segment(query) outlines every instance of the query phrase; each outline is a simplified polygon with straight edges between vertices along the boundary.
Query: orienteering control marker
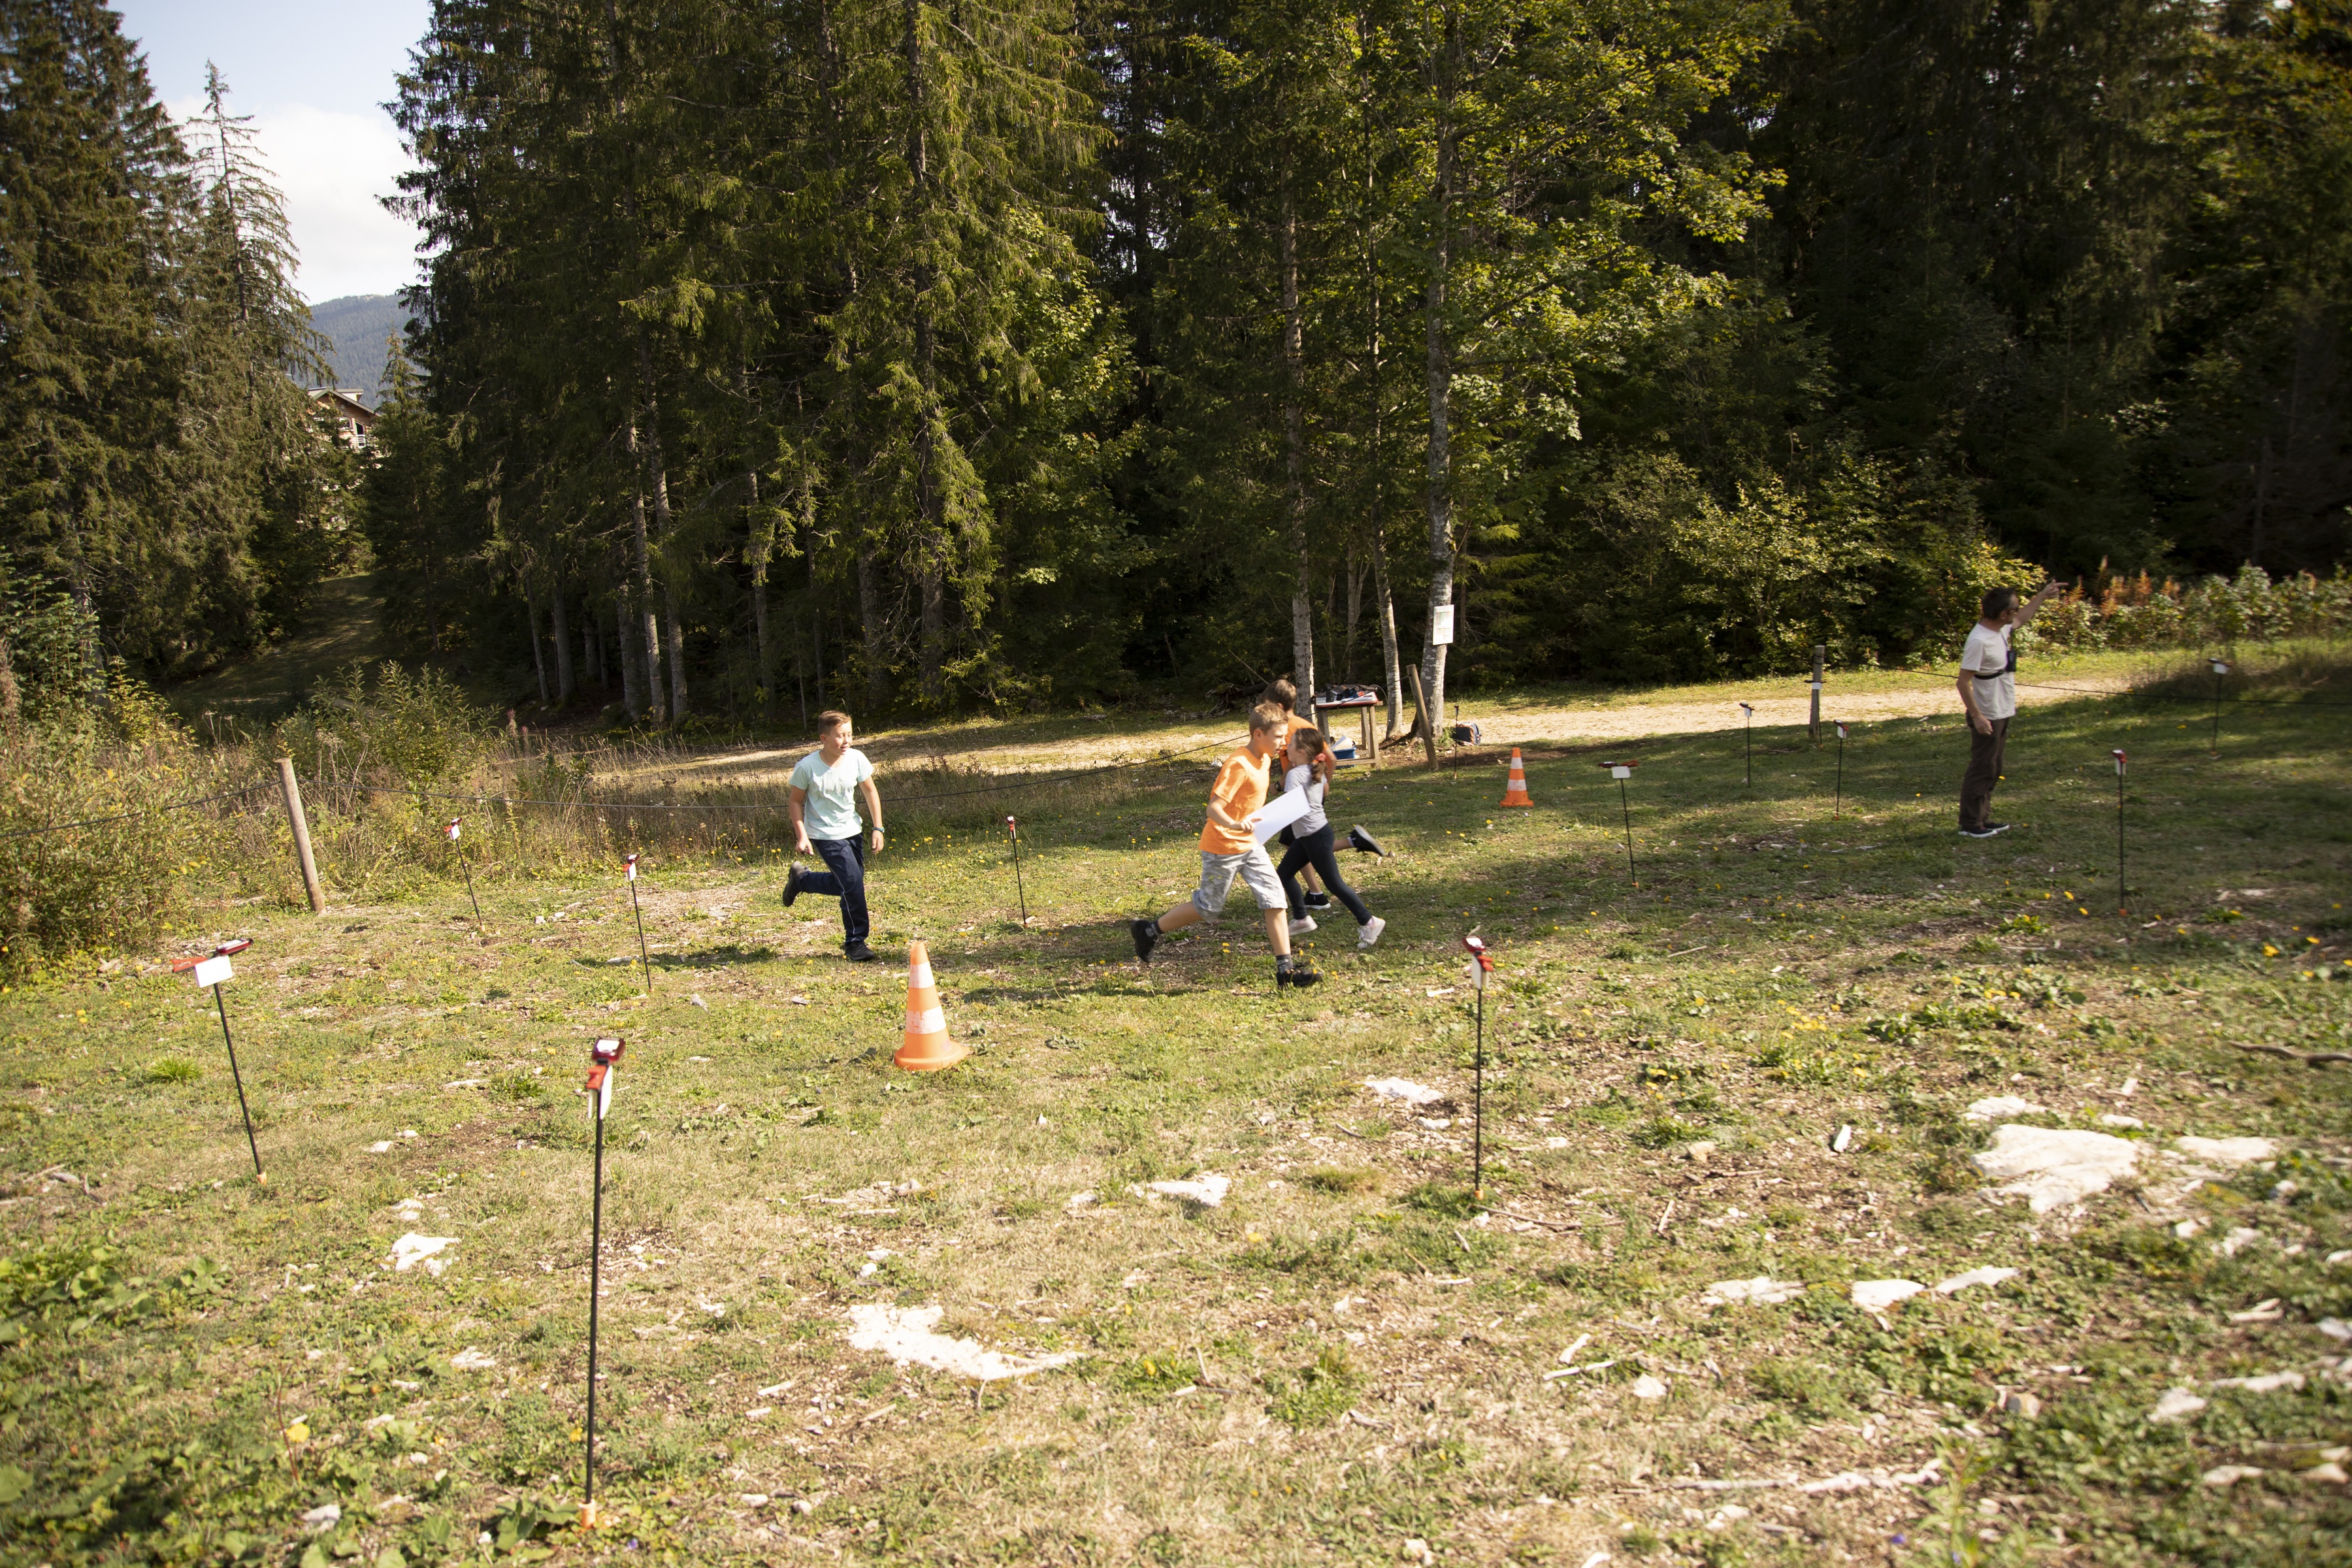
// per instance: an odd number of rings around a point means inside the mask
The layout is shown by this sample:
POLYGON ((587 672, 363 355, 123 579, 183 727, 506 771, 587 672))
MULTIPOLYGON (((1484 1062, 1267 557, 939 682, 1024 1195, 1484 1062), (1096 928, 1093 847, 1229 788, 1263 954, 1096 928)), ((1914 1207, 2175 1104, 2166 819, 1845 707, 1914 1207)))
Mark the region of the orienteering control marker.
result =
POLYGON ((1476 999, 1476 1028, 1474 1061, 1474 1199, 1484 1201, 1483 1169, 1483 1032, 1484 1001, 1488 976, 1494 970, 1493 960, 1482 939, 1473 932, 1463 937, 1463 946, 1472 956, 1465 963, 1465 980, 1474 987, 1476 999))
POLYGON ((1013 864, 1016 875, 1016 889, 1019 893, 1022 922, 1025 928, 1028 918, 1025 902, 1025 887, 1022 877, 1020 849, 1020 837, 1015 818, 1008 814, 1005 821, 1012 846, 1013 864))
MULTIPOLYGON (((470 876, 470 868, 464 857, 462 848, 457 848, 456 853, 465 875, 470 902, 477 922, 481 919, 478 898, 470 876)), ((454 847, 459 845, 461 835, 461 818, 452 817, 444 829, 446 838, 454 847)))
POLYGON ((617 1038, 599 1038, 592 1047, 592 1061, 584 1090, 591 1098, 591 1111, 595 1123, 588 1355, 588 1375, 586 1403, 583 1503, 577 1521, 580 1530, 593 1529, 601 1522, 594 1496, 596 1429, 595 1426, 601 1248, 601 1200, 604 1121, 612 1100, 614 1070, 625 1052, 625 1042, 617 1038))
POLYGON ((1621 809, 1623 816, 1625 843, 1628 858, 1629 879, 1634 888, 1638 889, 1638 876, 1635 868, 1630 828, 1630 809, 1626 783, 1633 775, 1633 770, 1641 764, 1639 758, 1615 762, 1601 762, 1598 765, 1608 769, 1612 777, 1620 784, 1621 809))
POLYGON ((212 989, 216 1003, 249 1149, 255 1167, 257 1185, 267 1186, 267 1176, 262 1167, 229 1026, 221 985, 234 976, 230 957, 251 947, 250 939, 241 939, 218 946, 210 957, 200 960, 192 957, 173 961, 173 972, 191 972, 198 987, 212 989))
POLYGON ((646 994, 650 996, 650 972, 649 958, 643 931, 641 910, 639 906, 636 889, 638 875, 639 854, 632 853, 625 858, 625 868, 631 893, 633 915, 639 942, 646 994))

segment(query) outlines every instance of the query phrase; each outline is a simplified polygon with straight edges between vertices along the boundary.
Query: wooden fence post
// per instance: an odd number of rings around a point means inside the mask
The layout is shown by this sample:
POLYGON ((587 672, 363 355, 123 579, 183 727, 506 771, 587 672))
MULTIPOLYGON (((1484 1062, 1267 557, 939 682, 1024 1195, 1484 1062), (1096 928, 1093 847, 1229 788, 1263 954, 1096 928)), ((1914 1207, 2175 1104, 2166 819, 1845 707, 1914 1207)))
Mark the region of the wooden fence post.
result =
POLYGON ((290 758, 279 758, 277 763, 281 788, 291 827, 299 865, 313 915, 324 914, 325 902, 315 863, 298 779, 290 758))
POLYGON ((1822 719, 1822 699, 1823 687, 1826 648, 1824 645, 1815 645, 1812 651, 1812 671, 1811 688, 1810 737, 1812 743, 1819 744, 1822 719))

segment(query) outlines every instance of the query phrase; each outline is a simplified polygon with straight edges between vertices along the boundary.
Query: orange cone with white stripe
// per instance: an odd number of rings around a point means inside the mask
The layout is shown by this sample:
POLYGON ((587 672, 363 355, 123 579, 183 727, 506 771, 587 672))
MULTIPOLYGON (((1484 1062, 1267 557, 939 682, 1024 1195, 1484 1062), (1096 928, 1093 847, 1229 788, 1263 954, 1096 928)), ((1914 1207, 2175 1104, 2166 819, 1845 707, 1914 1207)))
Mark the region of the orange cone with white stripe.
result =
POLYGON ((916 940, 908 945, 909 975, 904 1043, 894 1058, 895 1066, 909 1071, 935 1071, 951 1067, 969 1055, 969 1048, 950 1041, 926 945, 916 940))
POLYGON ((1507 791, 1499 805, 1504 807, 1530 807, 1535 804, 1527 790, 1525 772, 1520 748, 1514 747, 1511 752, 1507 791))

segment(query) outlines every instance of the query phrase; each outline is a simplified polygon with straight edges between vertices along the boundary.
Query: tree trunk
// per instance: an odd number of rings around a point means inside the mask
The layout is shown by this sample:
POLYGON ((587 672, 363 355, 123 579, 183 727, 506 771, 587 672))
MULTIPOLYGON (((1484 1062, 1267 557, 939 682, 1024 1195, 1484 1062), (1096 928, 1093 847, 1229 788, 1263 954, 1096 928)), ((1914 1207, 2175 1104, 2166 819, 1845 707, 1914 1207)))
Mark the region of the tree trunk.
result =
MULTIPOLYGON (((919 264, 914 270, 913 330, 916 375, 920 393, 915 437, 917 509, 922 535, 918 547, 916 574, 919 595, 919 674, 921 695, 927 703, 940 704, 945 699, 943 669, 945 650, 944 584, 949 549, 944 519, 944 489, 940 483, 934 332, 926 298, 933 282, 929 268, 919 264)), ((912 213, 919 230, 926 228, 929 189, 922 42, 919 27, 919 0, 903 0, 904 40, 909 112, 907 154, 913 186, 912 213)))
POLYGON ((1404 691, 1400 647, 1381 516, 1376 508, 1371 536, 1375 593, 1375 614, 1382 647, 1383 692, 1386 709, 1384 744, 1398 738, 1403 723, 1404 691))
POLYGON ((2248 565, 2259 565, 2263 552, 2266 515, 2273 463, 2273 443, 2266 432, 2262 438, 2257 473, 2247 562, 2248 565))
POLYGON ((527 566, 520 574, 526 603, 527 616, 540 698, 542 707, 550 705, 551 700, 545 649, 541 633, 541 623, 535 595, 530 588, 530 572, 527 566))
POLYGON ((1362 605, 1363 572, 1359 563, 1359 546, 1352 539, 1349 543, 1346 563, 1348 594, 1341 663, 1343 671, 1342 679, 1351 683, 1357 679, 1357 657, 1358 635, 1362 605))
POLYGON ((1283 348, 1286 385, 1284 414, 1288 529, 1295 574, 1292 602, 1293 680, 1305 702, 1310 703, 1318 687, 1315 664, 1314 625, 1307 524, 1306 458, 1303 428, 1303 329, 1299 291, 1296 205, 1286 184, 1282 199, 1281 224, 1282 298, 1285 313, 1283 348))
POLYGON ((593 605, 583 598, 582 633, 582 661, 584 679, 593 682, 594 689, 601 693, 610 689, 593 605))
MULTIPOLYGON (((646 406, 646 433, 656 538, 662 541, 666 552, 662 579, 663 610, 667 618, 667 633, 668 662, 668 715, 673 723, 682 722, 688 711, 688 694, 685 675, 683 621, 678 610, 676 565, 667 557, 673 525, 663 451, 659 435, 657 405, 649 399, 646 406)), ((641 374, 650 381, 649 357, 641 347, 641 374)), ((660 646, 649 637, 649 647, 660 646)))
POLYGON ((1421 671, 1424 716, 1431 727, 1431 744, 1443 725, 1447 647, 1433 640, 1442 610, 1450 610, 1453 598, 1453 550, 1450 483, 1450 347, 1444 319, 1450 268, 1450 205, 1456 153, 1448 101, 1441 106, 1436 142, 1434 242, 1426 294, 1426 368, 1429 435, 1427 451, 1428 551, 1432 573, 1421 671))
POLYGON ((774 545, 774 521, 759 510, 759 482, 756 471, 749 477, 754 520, 748 534, 747 553, 752 574, 751 604, 754 633, 755 686, 759 694, 759 715, 763 719, 772 718, 775 705, 772 689, 774 662, 771 638, 768 570, 774 545))
POLYGON ((624 710, 626 717, 632 723, 643 713, 645 707, 641 657, 633 630, 635 620, 629 586, 624 582, 616 587, 614 595, 615 650, 621 668, 624 710))
POLYGON ((875 558, 871 545, 861 550, 857 559, 858 591, 866 660, 866 700, 870 708, 879 708, 887 691, 887 633, 875 571, 875 558))
POLYGON ((577 685, 569 634, 569 622, 566 601, 567 592, 560 570, 551 570, 552 637, 556 658, 556 687, 558 706, 568 706, 576 693, 577 685))
POLYGON ((643 705, 632 702, 631 720, 635 721, 651 714, 657 721, 665 706, 660 674, 660 649, 657 622, 654 611, 646 509, 638 422, 633 414, 626 429, 626 450, 633 460, 632 529, 632 653, 637 657, 643 705))

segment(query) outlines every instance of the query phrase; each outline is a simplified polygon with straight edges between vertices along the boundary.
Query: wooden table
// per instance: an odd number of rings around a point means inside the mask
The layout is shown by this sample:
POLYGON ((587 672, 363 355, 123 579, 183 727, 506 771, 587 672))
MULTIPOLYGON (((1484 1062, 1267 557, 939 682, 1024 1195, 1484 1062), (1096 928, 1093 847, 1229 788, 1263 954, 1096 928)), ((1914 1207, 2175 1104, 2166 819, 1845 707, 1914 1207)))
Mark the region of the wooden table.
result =
POLYGON ((1366 697, 1329 702, 1316 700, 1313 705, 1318 726, 1328 739, 1332 731, 1325 717, 1327 713, 1354 710, 1360 712, 1361 744, 1356 760, 1376 769, 1379 760, 1379 742, 1373 714, 1382 704, 1380 697, 1366 697))

